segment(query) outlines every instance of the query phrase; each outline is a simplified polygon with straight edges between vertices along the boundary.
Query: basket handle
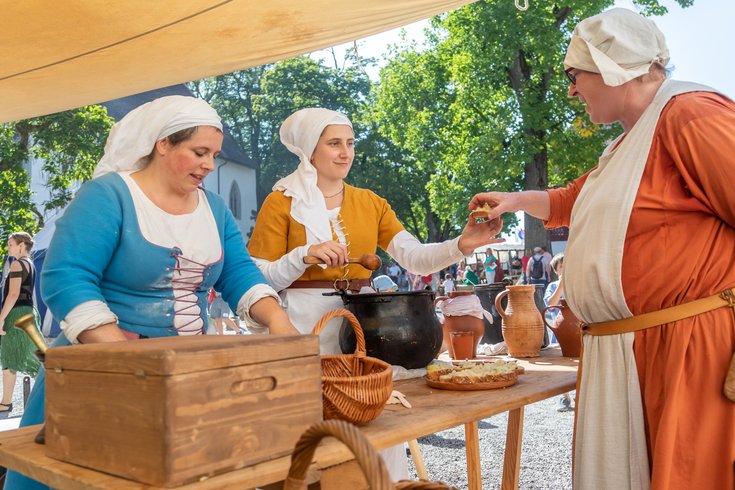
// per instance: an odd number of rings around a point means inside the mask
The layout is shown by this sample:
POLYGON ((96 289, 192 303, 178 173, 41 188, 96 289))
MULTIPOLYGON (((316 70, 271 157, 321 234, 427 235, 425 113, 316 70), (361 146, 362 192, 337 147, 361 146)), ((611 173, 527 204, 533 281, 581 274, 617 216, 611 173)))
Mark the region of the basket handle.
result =
POLYGON ((362 364, 361 359, 366 358, 366 349, 363 331, 359 322, 352 312, 343 308, 339 308, 327 312, 315 325, 312 330, 312 334, 319 335, 327 323, 334 318, 343 317, 347 319, 355 334, 357 339, 356 348, 353 359, 352 368, 352 376, 358 376, 362 375, 362 364))
POLYGON ((331 436, 339 440, 349 448, 355 457, 372 490, 394 490, 393 485, 385 464, 367 439, 357 427, 342 420, 326 420, 313 425, 302 434, 293 451, 288 475, 285 481, 284 490, 306 490, 305 476, 313 458, 317 446, 324 437, 331 436))

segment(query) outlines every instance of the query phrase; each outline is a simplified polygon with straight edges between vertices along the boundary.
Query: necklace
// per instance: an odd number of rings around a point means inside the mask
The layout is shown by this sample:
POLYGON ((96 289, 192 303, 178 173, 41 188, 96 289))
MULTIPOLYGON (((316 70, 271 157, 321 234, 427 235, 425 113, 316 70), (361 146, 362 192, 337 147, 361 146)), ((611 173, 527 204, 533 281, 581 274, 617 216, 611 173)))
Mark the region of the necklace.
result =
POLYGON ((343 186, 340 191, 332 195, 326 196, 328 195, 324 195, 324 198, 332 198, 337 196, 343 192, 344 190, 344 186, 343 186))

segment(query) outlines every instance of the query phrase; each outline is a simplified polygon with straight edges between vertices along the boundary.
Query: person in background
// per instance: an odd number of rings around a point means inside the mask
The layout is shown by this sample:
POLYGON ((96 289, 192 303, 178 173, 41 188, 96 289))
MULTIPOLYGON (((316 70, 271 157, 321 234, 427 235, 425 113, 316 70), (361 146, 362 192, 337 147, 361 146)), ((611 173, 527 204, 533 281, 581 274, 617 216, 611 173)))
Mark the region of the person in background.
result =
POLYGON ((400 275, 401 271, 401 269, 399 265, 394 262, 388 267, 387 271, 389 276, 394 283, 398 283, 398 276, 400 275))
POLYGON ((401 291, 408 291, 409 289, 409 282, 408 275, 407 271, 401 270, 399 274, 397 283, 398 285, 398 290, 401 291))
POLYGON ((464 285, 476 285, 480 283, 480 280, 478 276, 470 265, 465 266, 464 279, 464 285))
MULTIPOLYGON (((562 281, 562 277, 564 266, 564 252, 555 255, 550 262, 550 266, 559 279, 550 282, 545 291, 544 296, 544 302, 546 306, 556 305, 560 304, 560 300, 564 298, 564 294, 562 281)), ((557 411, 564 412, 573 410, 569 393, 564 393, 559 399, 557 405, 557 411)), ((558 315, 558 310, 553 309, 546 311, 547 320, 553 325, 558 315)), ((551 334, 552 343, 557 343, 557 341, 552 331, 551 334)))
POLYGON ((26 314, 34 314, 36 329, 40 323, 40 318, 33 299, 36 277, 35 267, 29 255, 34 243, 31 236, 24 232, 15 232, 9 236, 7 244, 8 256, 16 259, 9 265, 8 273, 4 278, 2 310, 0 309, 0 364, 2 368, 3 389, 0 404, 0 414, 9 414, 13 408, 13 395, 18 371, 35 377, 40 367, 40 363, 35 354, 36 347, 25 332, 14 327, 15 321, 26 314))
POLYGON ((442 284, 444 290, 444 294, 447 294, 456 290, 454 281, 451 274, 447 273, 442 284))
POLYGON ((511 259, 510 266, 510 271, 511 275, 522 275, 523 269, 522 261, 521 260, 517 255, 513 255, 511 259))
MULTIPOLYGON (((171 96, 157 99, 133 110, 112 127, 101 159, 95 170, 93 179, 82 186, 59 220, 45 259, 41 282, 43 299, 55 317, 61 320, 62 332, 52 346, 76 343, 113 342, 140 338, 203 334, 207 326, 207 294, 211 287, 220 292, 241 318, 270 329, 272 333, 297 334, 272 289, 248 255, 234 219, 222 198, 201 188, 204 178, 212 171, 223 140, 222 126, 219 116, 205 101, 191 97, 171 96)), ((44 419, 45 376, 41 369, 20 425, 42 424, 44 419)), ((5 486, 9 490, 43 489, 47 487, 9 470, 5 486)))
POLYGON ((231 331, 239 333, 240 329, 230 317, 231 311, 228 305, 222 298, 221 293, 215 291, 214 296, 209 306, 209 316, 212 321, 215 333, 220 335, 224 334, 225 327, 228 327, 231 331))
POLYGON ((530 284, 526 273, 529 261, 533 255, 532 249, 528 248, 525 253, 521 258, 522 270, 522 274, 523 284, 530 284))
POLYGON ((492 192, 475 195, 468 208, 495 205, 490 216, 522 210, 544 221, 546 228, 569 226, 569 240, 565 249, 564 292, 574 315, 586 324, 577 393, 573 483, 575 488, 649 488, 653 490, 735 489, 735 400, 728 398, 735 372, 728 374, 735 350, 735 268, 732 263, 735 244, 735 102, 710 87, 667 79, 668 50, 664 36, 653 21, 627 9, 614 8, 580 22, 574 30, 564 62, 571 97, 578 97, 594 124, 621 123, 623 134, 609 143, 596 166, 565 188, 515 193, 492 192))
POLYGON ((456 279, 456 283, 464 283, 464 276, 467 265, 463 259, 459 264, 456 275, 455 274, 456 279))
POLYGON ((498 262, 492 251, 489 247, 486 251, 486 257, 483 263, 485 275, 485 282, 489 284, 495 282, 496 282, 495 276, 495 272, 498 267, 498 262))
POLYGON ((548 281, 551 281, 552 277, 552 273, 553 271, 550 264, 552 259, 552 255, 545 246, 541 246, 542 254, 546 272, 548 277, 548 281))
POLYGON ((549 278, 548 267, 544 260, 542 247, 535 247, 533 250, 534 255, 529 260, 526 270, 527 284, 535 285, 537 284, 542 285, 544 290, 548 284, 549 278))

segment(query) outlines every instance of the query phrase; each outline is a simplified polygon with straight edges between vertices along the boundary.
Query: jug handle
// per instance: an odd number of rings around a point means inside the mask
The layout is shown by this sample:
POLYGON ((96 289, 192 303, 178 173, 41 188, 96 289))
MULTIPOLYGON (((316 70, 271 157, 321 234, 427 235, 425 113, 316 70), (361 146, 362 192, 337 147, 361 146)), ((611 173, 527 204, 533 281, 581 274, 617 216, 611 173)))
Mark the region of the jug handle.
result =
POLYGON ((507 315, 504 309, 502 308, 501 303, 502 298, 506 296, 509 292, 509 291, 510 290, 506 289, 499 293, 498 293, 495 299, 495 305, 497 310, 499 314, 502 318, 503 320, 507 320, 507 315))
POLYGON ((556 309, 561 309, 561 305, 549 305, 542 310, 542 319, 545 325, 551 329, 552 331, 556 331, 558 327, 553 326, 549 324, 546 318, 546 314, 547 310, 556 309))

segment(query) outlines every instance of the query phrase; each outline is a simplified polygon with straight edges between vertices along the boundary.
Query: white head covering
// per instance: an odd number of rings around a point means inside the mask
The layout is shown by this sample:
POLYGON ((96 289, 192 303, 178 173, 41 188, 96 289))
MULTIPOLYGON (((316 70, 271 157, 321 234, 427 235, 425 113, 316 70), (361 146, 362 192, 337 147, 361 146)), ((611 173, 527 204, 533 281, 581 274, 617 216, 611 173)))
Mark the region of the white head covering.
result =
POLYGON ((293 113, 283 123, 280 129, 280 141, 293 153, 299 157, 300 163, 294 172, 276 182, 272 189, 283 191, 286 196, 292 198, 291 215, 295 220, 305 226, 307 233, 307 244, 324 242, 332 239, 332 234, 324 198, 317 186, 317 171, 309 160, 324 129, 330 125, 346 125, 352 128, 350 120, 344 115, 335 111, 321 108, 306 108, 293 113))
POLYGON ((648 73, 650 66, 655 63, 665 66, 669 60, 669 54, 664 35, 652 21, 630 10, 619 8, 614 8, 581 21, 575 28, 564 62, 565 69, 573 68, 601 74, 606 86, 618 86, 644 74, 648 73))
POLYGON ((210 126, 223 130, 220 118, 214 109, 204 100, 188 96, 173 95, 159 98, 133 109, 111 128, 105 147, 104 154, 94 171, 93 179, 110 172, 121 172, 140 169, 146 163, 145 159, 152 151, 157 141, 183 129, 199 126, 210 126))

